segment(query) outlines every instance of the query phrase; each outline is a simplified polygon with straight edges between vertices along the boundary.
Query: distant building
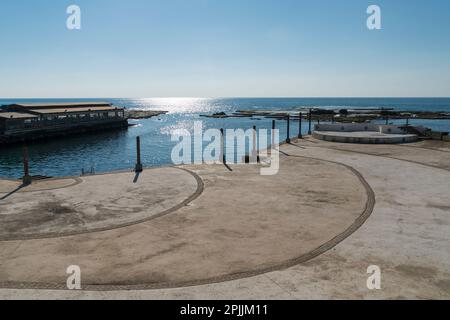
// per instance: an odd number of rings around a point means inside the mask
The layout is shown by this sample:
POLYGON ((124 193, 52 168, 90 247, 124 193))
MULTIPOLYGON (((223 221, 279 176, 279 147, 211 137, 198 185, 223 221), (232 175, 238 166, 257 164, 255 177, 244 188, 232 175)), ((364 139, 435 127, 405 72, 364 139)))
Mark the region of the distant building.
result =
POLYGON ((8 143, 33 140, 63 135, 85 132, 119 128, 126 128, 128 124, 123 108, 116 107, 109 103, 105 102, 76 102, 72 103, 50 103, 28 104, 15 104, 3 106, 0 110, 0 143, 8 143))

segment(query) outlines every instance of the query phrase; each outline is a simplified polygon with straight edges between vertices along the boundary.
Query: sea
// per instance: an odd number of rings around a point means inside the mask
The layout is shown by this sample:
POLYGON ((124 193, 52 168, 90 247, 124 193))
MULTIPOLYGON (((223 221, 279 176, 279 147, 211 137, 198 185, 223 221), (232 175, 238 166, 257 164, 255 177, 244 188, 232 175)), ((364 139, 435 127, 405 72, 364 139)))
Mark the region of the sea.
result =
MULTIPOLYGON (((0 104, 80 101, 107 101, 121 107, 135 109, 168 111, 167 115, 141 120, 130 120, 131 127, 126 130, 77 135, 31 143, 28 145, 30 160, 30 174, 50 177, 71 176, 78 176, 82 173, 101 173, 134 168, 136 160, 136 137, 140 135, 141 141, 142 163, 147 167, 156 167, 173 165, 172 150, 180 141, 173 141, 171 134, 178 129, 184 129, 193 133, 195 121, 201 121, 203 130, 212 129, 249 129, 255 126, 259 129, 271 129, 272 119, 256 118, 230 118, 222 119, 206 118, 201 116, 222 112, 229 113, 240 110, 269 110, 294 111, 306 108, 339 109, 372 108, 391 108, 397 110, 450 112, 450 98, 225 98, 221 99, 201 98, 167 98, 117 99, 101 98, 97 99, 0 99, 0 104)), ((0 146, 0 177, 16 179, 23 175, 22 153, 24 146, 18 145, 0 146)), ((438 131, 450 131, 450 120, 426 120, 412 119, 410 125, 422 125, 438 131)), ((277 126, 280 130, 280 139, 285 140, 287 133, 285 121, 278 121, 277 126)), ((292 136, 298 135, 298 123, 292 122, 291 127, 292 136)), ((308 130, 306 122, 303 126, 303 134, 308 130)), ((393 123, 403 123, 399 120, 393 123)))

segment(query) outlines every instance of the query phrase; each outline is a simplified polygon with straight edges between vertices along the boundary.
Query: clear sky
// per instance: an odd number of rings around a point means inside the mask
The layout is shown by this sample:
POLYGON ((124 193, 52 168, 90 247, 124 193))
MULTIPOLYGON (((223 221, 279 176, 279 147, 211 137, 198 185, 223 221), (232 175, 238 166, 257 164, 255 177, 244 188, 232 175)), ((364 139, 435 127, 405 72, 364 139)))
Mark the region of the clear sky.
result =
POLYGON ((444 0, 153 0, 0 0, 0 98, 46 97, 249 97, 398 96, 402 97, 435 96, 450 97, 450 1, 444 0), (66 27, 66 8, 72 4, 80 5, 82 15, 82 30, 70 32, 66 27), (369 4, 378 4, 382 10, 382 30, 369 31, 366 26, 366 10, 369 4))

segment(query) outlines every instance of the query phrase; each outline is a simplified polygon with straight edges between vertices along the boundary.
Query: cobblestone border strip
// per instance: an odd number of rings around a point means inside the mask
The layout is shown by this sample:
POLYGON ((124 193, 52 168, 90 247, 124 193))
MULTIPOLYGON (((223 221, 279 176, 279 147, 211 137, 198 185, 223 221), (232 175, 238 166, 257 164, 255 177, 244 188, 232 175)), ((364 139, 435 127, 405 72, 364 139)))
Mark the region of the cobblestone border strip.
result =
MULTIPOLYGON (((68 177, 66 178, 60 178, 56 179, 56 178, 41 180, 43 181, 62 180, 71 180, 75 181, 71 184, 59 187, 46 188, 35 190, 27 190, 22 189, 16 192, 19 193, 29 193, 47 191, 63 189, 75 186, 84 182, 83 181, 82 179, 78 177, 68 177)), ((8 194, 8 192, 1 192, 2 195, 8 194)), ((10 180, 5 180, 8 181, 12 181, 10 180)), ((6 179, 2 179, 0 180, 4 180, 6 179)), ((15 182, 18 180, 14 181, 15 182)))
MULTIPOLYGON (((380 155, 359 151, 355 151, 346 149, 342 149, 337 146, 333 146, 331 142, 319 140, 315 141, 310 138, 305 138, 304 141, 314 144, 318 144, 318 146, 310 146, 317 148, 329 149, 338 151, 354 153, 367 155, 371 156, 382 157, 395 160, 408 162, 411 163, 441 170, 450 171, 450 169, 445 168, 438 166, 412 160, 398 158, 384 155, 380 155), (325 142, 330 143, 327 145, 320 146, 320 142, 325 142)), ((436 151, 437 152, 450 153, 450 151, 439 150, 439 149, 416 146, 401 144, 395 145, 384 145, 387 146, 393 146, 405 148, 411 148, 436 151)), ((353 145, 358 145, 357 143, 353 145)))
MULTIPOLYGON (((32 235, 20 237, 0 237, 0 242, 18 241, 39 240, 43 239, 60 238, 86 234, 90 234, 99 232, 103 232, 127 227, 144 223, 154 219, 156 219, 176 211, 183 207, 184 207, 199 197, 203 192, 204 188, 204 184, 202 179, 195 173, 191 171, 184 168, 178 167, 166 167, 174 169, 181 170, 188 173, 195 178, 197 184, 197 188, 195 192, 189 197, 179 204, 175 206, 157 214, 151 216, 147 218, 134 221, 110 227, 96 228, 90 230, 80 231, 67 232, 63 233, 47 233, 36 235, 32 235)), ((44 190, 39 190, 35 192, 42 191, 46 191, 44 190)), ((74 178, 74 179, 82 180, 78 178, 74 178)), ((62 189, 60 188, 54 188, 57 189, 62 189)), ((67 188, 67 186, 62 188, 67 188)))
MULTIPOLYGON (((436 152, 450 153, 450 150, 442 150, 437 148, 429 147, 418 146, 406 145, 397 145, 404 148, 413 148, 427 150, 438 151, 436 152)), ((450 147, 450 142, 449 145, 450 147)))
MULTIPOLYGON (((194 281, 182 282, 171 282, 155 284, 125 285, 83 285, 83 291, 119 291, 142 290, 170 289, 205 285, 209 285, 253 277, 271 272, 284 270, 311 260, 325 253, 335 247, 359 229, 369 218, 372 214, 376 203, 375 193, 361 173, 352 167, 342 163, 317 158, 302 156, 286 156, 291 157, 309 159, 336 164, 350 170, 358 179, 366 191, 367 199, 364 209, 361 214, 347 229, 319 247, 299 257, 275 264, 269 267, 248 271, 194 281)), ((65 284, 55 283, 30 283, 8 282, 0 283, 0 288, 5 289, 27 289, 50 290, 67 290, 65 284)))
MULTIPOLYGON (((384 155, 380 155, 359 151, 355 151, 351 150, 341 149, 337 147, 329 146, 314 146, 314 148, 319 148, 332 150, 344 152, 360 154, 377 157, 380 157, 394 160, 408 162, 414 164, 423 166, 431 168, 443 170, 449 172, 450 170, 450 169, 444 168, 436 165, 428 164, 425 163, 412 160, 398 158, 384 155)), ((427 149, 425 148, 420 148, 423 149, 427 149)))

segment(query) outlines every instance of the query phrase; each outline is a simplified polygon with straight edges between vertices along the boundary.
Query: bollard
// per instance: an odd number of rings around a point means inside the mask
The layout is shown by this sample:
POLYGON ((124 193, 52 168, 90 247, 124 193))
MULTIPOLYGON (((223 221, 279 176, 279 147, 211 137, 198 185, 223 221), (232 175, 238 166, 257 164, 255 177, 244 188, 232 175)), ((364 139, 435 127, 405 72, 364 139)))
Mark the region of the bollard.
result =
POLYGON ((309 124, 308 135, 311 135, 312 133, 312 110, 310 107, 309 112, 309 124))
POLYGON ((253 126, 253 142, 252 155, 252 159, 250 159, 254 162, 252 163, 256 163, 258 159, 258 155, 257 140, 257 127, 255 126, 253 126))
POLYGON ((136 137, 137 156, 137 162, 135 168, 135 172, 138 173, 142 172, 143 170, 143 166, 141 162, 141 155, 140 140, 140 136, 136 137))
POLYGON ((225 151, 224 134, 224 129, 220 129, 221 135, 221 146, 220 150, 221 154, 219 157, 224 165, 225 163, 226 165, 226 156, 225 151))
POLYGON ((275 135, 276 125, 276 121, 274 120, 272 120, 272 124, 271 139, 271 143, 270 154, 272 154, 272 149, 276 148, 275 147, 275 135))
POLYGON ((301 139, 303 138, 302 133, 302 114, 300 111, 299 116, 299 133, 298 138, 301 139))
POLYGON ((23 181, 23 185, 30 185, 32 182, 32 178, 29 174, 29 158, 28 149, 26 145, 23 150, 23 160, 24 172, 23 181))
POLYGON ((291 142, 290 137, 290 115, 288 115, 287 118, 287 136, 286 143, 290 143, 291 142))

